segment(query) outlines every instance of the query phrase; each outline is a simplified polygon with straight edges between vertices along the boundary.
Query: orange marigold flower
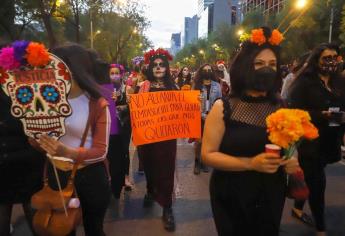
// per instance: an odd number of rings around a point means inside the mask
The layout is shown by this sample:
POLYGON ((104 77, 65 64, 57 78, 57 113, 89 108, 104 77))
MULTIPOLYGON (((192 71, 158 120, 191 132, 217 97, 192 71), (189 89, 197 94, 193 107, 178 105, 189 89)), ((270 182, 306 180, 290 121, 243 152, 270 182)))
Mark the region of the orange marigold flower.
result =
POLYGON ((267 128, 269 134, 269 139, 272 143, 282 147, 286 149, 293 145, 297 142, 302 138, 310 139, 314 139, 318 137, 318 131, 315 127, 310 121, 311 119, 309 113, 305 111, 297 109, 280 109, 266 118, 267 128))
POLYGON ((317 138, 319 136, 318 131, 318 130, 313 124, 309 123, 305 123, 303 124, 302 124, 304 131, 304 138, 311 140, 317 138))
POLYGON ((265 43, 266 41, 266 37, 265 37, 263 29, 259 28, 261 29, 256 29, 252 30, 251 38, 251 42, 259 45, 259 46, 265 43))
POLYGON ((278 45, 282 42, 284 38, 282 34, 276 29, 274 31, 273 29, 271 36, 269 40, 269 43, 273 45, 278 45))
POLYGON ((27 53, 26 58, 28 62, 31 66, 45 66, 49 63, 50 59, 49 54, 47 50, 43 44, 31 42, 28 46, 26 50, 27 53))

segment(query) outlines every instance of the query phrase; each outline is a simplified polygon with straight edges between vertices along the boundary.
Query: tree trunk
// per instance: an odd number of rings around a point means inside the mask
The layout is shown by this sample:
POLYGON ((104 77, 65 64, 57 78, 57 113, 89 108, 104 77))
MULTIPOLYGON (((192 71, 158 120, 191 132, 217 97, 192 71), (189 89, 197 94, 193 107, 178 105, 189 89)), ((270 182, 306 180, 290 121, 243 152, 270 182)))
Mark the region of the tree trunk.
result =
POLYGON ((80 43, 80 36, 79 21, 80 23, 79 14, 79 1, 77 0, 72 4, 74 4, 73 7, 74 17, 75 21, 75 25, 76 41, 78 43, 80 43))
POLYGON ((46 13, 46 12, 43 0, 40 0, 39 3, 39 5, 41 17, 45 26, 47 32, 49 44, 49 47, 52 48, 56 46, 57 45, 57 41, 54 33, 52 27, 50 19, 51 15, 49 11, 49 13, 46 13))
POLYGON ((51 25, 50 19, 50 15, 44 14, 43 16, 42 14, 42 19, 44 23, 47 33, 48 36, 49 46, 51 48, 55 47, 57 45, 57 41, 51 25))

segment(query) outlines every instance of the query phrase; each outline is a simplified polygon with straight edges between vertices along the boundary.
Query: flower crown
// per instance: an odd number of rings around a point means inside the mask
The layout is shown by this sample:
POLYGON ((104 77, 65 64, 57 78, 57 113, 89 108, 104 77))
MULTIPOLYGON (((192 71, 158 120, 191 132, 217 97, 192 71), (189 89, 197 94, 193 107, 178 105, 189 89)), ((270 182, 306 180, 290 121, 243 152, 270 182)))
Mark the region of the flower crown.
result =
POLYGON ((110 64, 110 68, 118 68, 120 70, 120 74, 124 74, 125 73, 125 69, 123 65, 119 64, 110 64))
POLYGON ((171 61, 173 58, 171 54, 168 51, 161 48, 159 48, 156 50, 152 49, 144 54, 145 64, 149 64, 152 59, 159 56, 166 58, 169 61, 171 61))
POLYGON ((24 41, 14 41, 11 46, 5 47, 1 49, 0 54, 0 66, 5 70, 13 70, 17 69, 21 66, 29 65, 33 67, 45 67, 51 61, 48 51, 44 45, 40 43, 24 41))
POLYGON ((277 29, 274 29, 271 34, 270 38, 267 39, 262 28, 257 28, 259 29, 253 29, 251 32, 251 34, 245 34, 241 35, 240 40, 241 42, 249 40, 250 42, 258 45, 259 46, 264 45, 262 44, 268 43, 274 46, 279 46, 284 39, 284 38, 283 34, 278 31, 277 29))
POLYGON ((223 60, 218 60, 216 63, 217 67, 220 63, 221 64, 225 65, 225 61, 223 60))
POLYGON ((144 57, 140 56, 137 56, 132 59, 132 63, 135 65, 139 65, 143 60, 144 62, 144 57))

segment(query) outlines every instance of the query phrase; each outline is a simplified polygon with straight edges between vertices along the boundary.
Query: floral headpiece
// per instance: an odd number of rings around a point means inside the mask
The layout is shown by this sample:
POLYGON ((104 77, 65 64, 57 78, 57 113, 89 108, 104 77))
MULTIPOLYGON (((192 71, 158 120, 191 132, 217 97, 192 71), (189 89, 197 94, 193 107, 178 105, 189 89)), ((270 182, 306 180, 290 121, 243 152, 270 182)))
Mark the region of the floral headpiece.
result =
POLYGON ((48 51, 43 44, 38 43, 34 42, 22 41, 15 41, 11 46, 2 48, 0 52, 0 67, 6 70, 13 70, 17 69, 21 66, 26 66, 28 65, 32 67, 44 67, 51 61, 48 51))
POLYGON ((144 57, 140 56, 137 56, 132 59, 132 63, 135 65, 139 65, 140 63, 144 61, 144 57))
POLYGON ((222 60, 218 60, 216 63, 217 66, 221 64, 225 65, 225 62, 222 60))
POLYGON ((283 41, 284 37, 277 29, 274 29, 271 34, 270 38, 267 39, 262 28, 258 28, 260 29, 253 29, 251 32, 250 39, 249 37, 250 41, 251 42, 260 46, 263 44, 268 42, 269 43, 274 46, 277 46, 283 41))
POLYGON ((125 69, 123 65, 119 64, 110 64, 110 68, 118 68, 120 70, 120 74, 124 74, 125 73, 125 69))
POLYGON ((152 49, 144 54, 145 62, 145 64, 149 64, 151 59, 152 61, 153 59, 158 57, 162 57, 169 61, 170 61, 174 58, 172 56, 168 51, 161 48, 159 48, 156 50, 152 49))

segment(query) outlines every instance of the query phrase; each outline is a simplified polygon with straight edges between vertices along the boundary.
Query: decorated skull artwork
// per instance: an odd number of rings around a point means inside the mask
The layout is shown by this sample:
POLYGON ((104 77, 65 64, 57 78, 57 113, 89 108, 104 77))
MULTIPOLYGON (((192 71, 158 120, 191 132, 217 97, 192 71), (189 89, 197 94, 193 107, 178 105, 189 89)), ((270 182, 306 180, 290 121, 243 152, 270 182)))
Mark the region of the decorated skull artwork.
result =
POLYGON ((6 71, 0 71, 0 83, 3 90, 11 99, 12 103, 11 108, 11 112, 14 117, 20 119, 23 124, 25 133, 28 136, 36 139, 42 134, 46 134, 57 139, 65 134, 65 129, 64 124, 65 118, 71 115, 72 111, 67 99, 68 94, 71 88, 71 74, 68 68, 64 62, 53 54, 49 54, 50 60, 49 64, 43 68, 36 68, 32 69, 27 67, 19 69, 6 71))

